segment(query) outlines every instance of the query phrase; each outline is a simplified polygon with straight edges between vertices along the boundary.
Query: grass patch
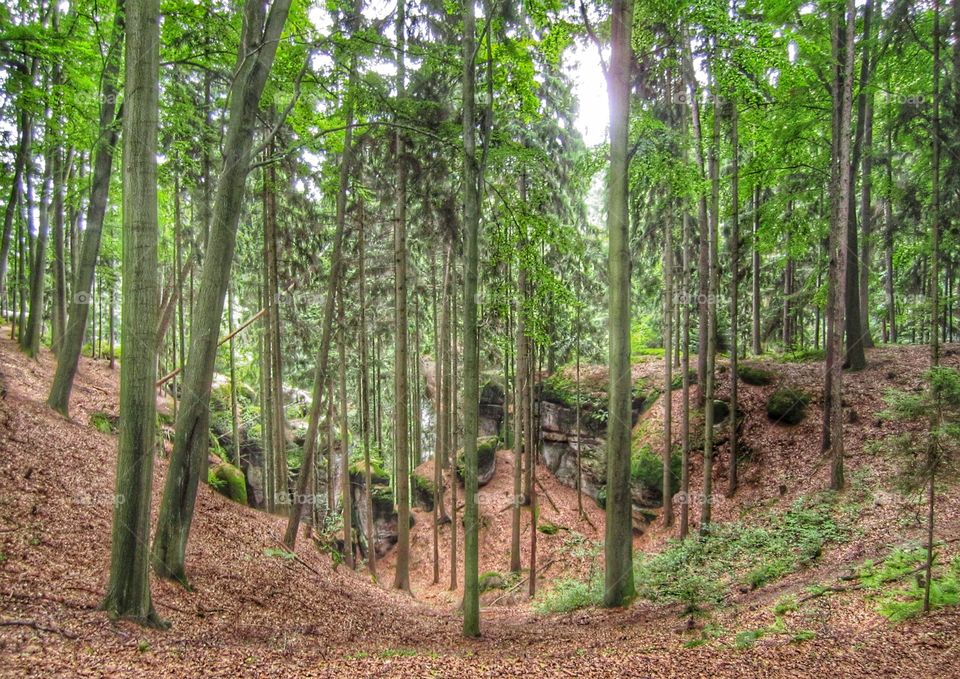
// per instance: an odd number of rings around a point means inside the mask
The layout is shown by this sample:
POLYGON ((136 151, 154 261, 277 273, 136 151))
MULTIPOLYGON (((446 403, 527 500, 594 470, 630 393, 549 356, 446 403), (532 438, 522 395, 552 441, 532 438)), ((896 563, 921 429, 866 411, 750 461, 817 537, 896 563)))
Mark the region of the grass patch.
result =
MULTIPOLYGON (((926 549, 919 547, 911 550, 897 548, 879 564, 869 560, 862 565, 857 574, 860 582, 864 588, 872 591, 879 613, 893 622, 900 622, 923 613, 924 591, 923 570, 926 560, 926 549), (908 583, 894 587, 889 586, 908 579, 908 583)), ((934 573, 930 589, 930 609, 934 610, 948 606, 956 606, 960 601, 960 557, 956 557, 940 574, 934 573)))

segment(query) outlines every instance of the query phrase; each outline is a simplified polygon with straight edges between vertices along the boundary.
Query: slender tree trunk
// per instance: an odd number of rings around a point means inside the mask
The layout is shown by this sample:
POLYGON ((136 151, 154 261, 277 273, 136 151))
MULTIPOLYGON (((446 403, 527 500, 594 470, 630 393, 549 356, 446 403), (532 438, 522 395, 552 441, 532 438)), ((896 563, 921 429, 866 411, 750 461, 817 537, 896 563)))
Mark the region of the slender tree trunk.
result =
POLYGON ((849 227, 849 193, 851 189, 850 130, 856 9, 853 0, 847 0, 845 26, 842 30, 839 12, 834 15, 834 52, 836 56, 834 95, 834 183, 832 201, 832 223, 830 245, 830 288, 828 298, 828 333, 825 388, 825 447, 829 447, 831 458, 831 489, 838 490, 844 486, 842 389, 843 335, 845 310, 846 258, 843 247, 848 241, 846 232, 849 227), (846 36, 841 40, 841 29, 846 36))
POLYGON ((730 462, 727 495, 733 497, 739 485, 738 464, 738 355, 739 351, 738 338, 739 288, 739 242, 740 238, 739 225, 740 216, 739 207, 739 114, 737 104, 734 100, 730 107, 731 119, 731 195, 732 207, 729 244, 731 264, 730 327, 730 378, 731 382, 729 423, 730 431, 730 462))
POLYGON ((69 168, 72 163, 73 151, 69 149, 65 154, 61 149, 57 154, 57 162, 54 173, 53 216, 54 246, 54 285, 52 335, 52 349, 58 356, 61 350, 66 329, 66 270, 65 247, 65 195, 69 174, 69 168))
POLYGON ((673 340, 673 240, 672 236, 673 224, 673 200, 669 199, 668 214, 665 221, 663 261, 664 283, 663 317, 664 331, 664 389, 663 404, 664 412, 663 419, 662 488, 663 526, 668 527, 673 525, 674 518, 672 496, 672 400, 673 364, 672 358, 673 340))
POLYGON ((450 590, 455 591, 458 587, 458 535, 460 523, 458 519, 458 487, 457 466, 459 446, 458 415, 457 404, 459 400, 459 394, 457 374, 459 369, 458 348, 459 331, 457 312, 457 282, 456 259, 451 259, 454 282, 451 286, 450 304, 451 320, 451 347, 450 368, 448 373, 451 377, 450 418, 450 441, 451 515, 450 590))
POLYGON ((681 504, 680 509, 680 539, 686 539, 689 528, 689 511, 690 499, 689 495, 690 415, 690 303, 689 296, 691 284, 690 267, 690 218, 685 208, 683 212, 682 294, 679 300, 683 308, 683 333, 681 369, 682 373, 682 402, 681 443, 682 451, 680 489, 681 504))
POLYGON ((5 208, 2 237, 0 241, 0 303, 6 309, 7 302, 6 279, 11 239, 14 221, 23 193, 23 178, 28 169, 30 161, 29 156, 32 136, 31 127, 31 117, 24 106, 19 113, 18 136, 17 152, 14 161, 14 174, 11 181, 10 197, 5 208))
POLYGON ((474 638, 480 634, 478 573, 479 545, 479 523, 477 499, 478 473, 477 443, 478 425, 479 364, 477 310, 478 264, 479 257, 478 236, 480 217, 480 170, 476 150, 476 105, 475 96, 476 74, 476 28, 474 3, 466 0, 463 4, 463 39, 462 43, 463 65, 462 97, 463 101, 463 162, 464 288, 463 312, 464 323, 463 413, 464 419, 464 570, 463 635, 474 638))
MULTIPOLYGON (((697 404, 703 408, 705 401, 705 374, 707 369, 706 346, 708 340, 705 336, 708 324, 708 282, 706 273, 709 269, 709 250, 708 241, 709 219, 705 192, 700 192, 698 203, 698 219, 699 255, 698 270, 699 274, 698 305, 698 343, 697 356, 698 366, 697 373, 698 377, 697 404)), ((683 72, 690 101, 690 115, 694 137, 693 144, 696 165, 701 180, 706 180, 706 175, 699 98, 699 90, 694 71, 689 37, 683 36, 683 72)))
MULTIPOLYGON (((408 367, 407 262, 406 217, 406 197, 407 172, 403 137, 398 131, 395 137, 397 169, 397 198, 394 221, 395 361, 394 379, 395 429, 395 445, 397 465, 396 488, 399 522, 394 588, 406 591, 410 591, 409 572, 409 498, 408 385, 407 373, 408 367)), ((398 97, 403 97, 405 89, 405 36, 406 30, 405 15, 406 9, 405 0, 398 0, 396 24, 397 46, 396 56, 398 97)))
POLYGON ((614 0, 611 23, 611 56, 607 79, 610 114, 610 166, 608 178, 609 298, 609 373, 610 379, 607 436, 607 486, 605 540, 605 576, 603 605, 607 607, 623 606, 635 596, 632 553, 632 501, 630 488, 631 428, 630 300, 631 265, 629 256, 628 183, 628 130, 630 103, 631 28, 633 24, 633 0, 614 0))
POLYGON ((366 274, 365 213, 362 201, 360 207, 358 238, 359 317, 360 371, 361 430, 364 460, 364 479, 367 502, 366 511, 368 518, 365 536, 368 554, 368 568, 374 580, 377 579, 377 560, 375 538, 373 527, 373 510, 372 477, 370 448, 369 385, 368 351, 366 311, 366 274))
POLYGON ((143 0, 130 6, 126 55, 123 178, 124 183, 122 326, 124 342, 124 365, 121 371, 120 424, 109 580, 103 607, 111 616, 131 619, 145 625, 164 626, 152 607, 149 585, 149 543, 151 492, 155 443, 156 315, 159 295, 157 273, 158 212, 156 163, 159 87, 159 0, 143 0))
MULTIPOLYGON (((344 290, 341 283, 338 298, 338 343, 339 363, 338 367, 341 455, 342 511, 342 517, 344 536, 344 557, 346 565, 351 569, 355 569, 354 550, 353 505, 349 459, 349 437, 348 410, 346 380, 346 330, 344 290)), ((304 476, 309 476, 306 469, 300 470, 304 476)))
POLYGON ((185 555, 200 476, 205 464, 209 440, 209 401, 225 295, 235 248, 238 222, 244 199, 246 178, 250 165, 250 154, 261 94, 272 64, 291 0, 275 0, 269 9, 259 0, 247 0, 244 5, 243 33, 231 98, 229 120, 223 146, 223 168, 217 188, 212 217, 211 234, 207 245, 196 315, 192 316, 190 348, 184 371, 182 404, 177 418, 175 438, 163 498, 157 520, 157 532, 153 552, 155 569, 160 576, 186 584, 185 555))
MULTIPOLYGON (((358 78, 356 58, 352 57, 347 87, 344 96, 344 112, 346 123, 344 135, 344 149, 341 157, 336 204, 336 227, 331 258, 331 267, 326 294, 320 347, 317 365, 315 369, 307 431, 304 448, 302 471, 310 471, 314 465, 324 387, 330 381, 328 401, 333 401, 332 378, 328 369, 337 288, 343 276, 343 245, 346 217, 347 199, 353 155, 352 125, 354 117, 354 94, 358 78)), ((297 479, 294 499, 283 540, 285 546, 291 549, 295 546, 297 533, 303 510, 302 501, 310 485, 309 473, 301 473, 297 479)), ((333 449, 328 451, 328 475, 332 474, 333 449)))
MULTIPOLYGON (((709 170, 711 190, 708 247, 708 300, 706 357, 707 369, 704 387, 705 398, 704 407, 704 441, 703 492, 700 531, 703 535, 708 531, 712 517, 712 488, 714 441, 714 410, 717 313, 716 297, 718 288, 718 261, 719 181, 719 144, 720 116, 719 101, 714 97, 713 126, 709 160, 709 170)), ((712 86, 714 84, 712 64, 708 63, 712 86)))
MULTIPOLYGON (((43 328, 45 278, 49 230, 50 198, 53 165, 56 152, 53 148, 47 150, 44 160, 45 167, 42 180, 41 201, 39 212, 39 227, 30 268, 29 301, 29 313, 26 325, 20 339, 20 347, 29 356, 34 358, 38 356, 43 328)), ((45 134, 48 138, 55 135, 55 121, 56 113, 48 111, 45 134)))
POLYGON ((752 243, 752 307, 751 350, 754 355, 762 355, 760 308, 761 302, 760 295, 760 273, 761 261, 759 249, 759 230, 761 221, 760 212, 760 185, 755 185, 753 193, 753 220, 752 243))

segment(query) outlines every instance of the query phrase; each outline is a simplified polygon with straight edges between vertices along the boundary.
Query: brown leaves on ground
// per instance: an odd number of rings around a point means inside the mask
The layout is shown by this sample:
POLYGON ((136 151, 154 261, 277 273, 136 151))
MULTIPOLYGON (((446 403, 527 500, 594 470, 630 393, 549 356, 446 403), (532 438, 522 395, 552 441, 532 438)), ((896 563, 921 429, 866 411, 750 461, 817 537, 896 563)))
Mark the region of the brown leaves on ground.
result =
MULTIPOLYGON (((367 576, 340 568, 302 539, 297 560, 268 555, 281 536, 285 521, 232 503, 204 486, 201 491, 187 559, 194 592, 155 579, 152 594, 159 613, 173 624, 169 631, 146 630, 130 623, 110 621, 99 609, 108 567, 116 440, 88 424, 93 412, 116 414, 118 375, 101 362, 83 359, 74 391, 72 422, 55 415, 44 403, 55 363, 47 351, 35 362, 24 357, 6 337, 0 347, 0 519, 0 674, 7 676, 429 676, 876 676, 957 675, 959 614, 952 609, 897 626, 887 624, 856 591, 813 601, 809 613, 817 638, 800 644, 773 635, 742 651, 716 644, 685 649, 689 634, 677 611, 640 602, 625 610, 590 610, 555 616, 536 616, 525 603, 484 607, 481 640, 461 639, 455 599, 444 592, 446 570, 441 570, 441 585, 433 588, 429 519, 423 515, 413 533, 413 590, 419 600, 372 585, 367 576)), ((759 419, 762 411, 749 401, 762 399, 768 387, 744 387, 741 391, 749 414, 745 427, 755 455, 744 467, 743 488, 733 501, 720 501, 714 516, 722 520, 779 495, 779 483, 787 485, 786 498, 823 486, 826 471, 811 464, 819 458, 816 400, 804 425, 781 431, 759 419)), ((860 420, 850 431, 848 468, 885 469, 862 448, 881 403, 877 384, 909 388, 918 382, 924 363, 919 349, 878 349, 870 354, 871 368, 849 380, 848 397, 860 420)), ((493 500, 482 507, 488 534, 481 546, 481 569, 506 571, 509 540, 509 504, 511 455, 500 451, 498 476, 484 490, 493 500)), ((584 498, 595 531, 576 515, 575 494, 540 469, 540 477, 557 510, 541 495, 541 519, 597 539, 602 532, 602 512, 584 498)), ((768 596, 761 590, 739 602, 722 624, 733 630, 772 622, 768 596)), ((818 365, 774 365, 783 378, 816 389, 818 365)), ((553 535, 537 534, 540 565, 559 555, 566 530, 553 535)), ((880 506, 875 517, 866 517, 866 551, 882 526, 900 533, 880 506)), ((955 497, 944 497, 943 534, 958 527, 955 497)), ((154 482, 154 510, 163 484, 166 460, 158 457, 154 482)), ((578 566, 555 560, 546 575, 573 574, 578 566)), ((667 535, 656 526, 644 539, 652 547, 667 535)), ((382 561, 382 582, 389 582, 390 557, 382 561)), ((839 564, 852 554, 825 555, 839 564)))

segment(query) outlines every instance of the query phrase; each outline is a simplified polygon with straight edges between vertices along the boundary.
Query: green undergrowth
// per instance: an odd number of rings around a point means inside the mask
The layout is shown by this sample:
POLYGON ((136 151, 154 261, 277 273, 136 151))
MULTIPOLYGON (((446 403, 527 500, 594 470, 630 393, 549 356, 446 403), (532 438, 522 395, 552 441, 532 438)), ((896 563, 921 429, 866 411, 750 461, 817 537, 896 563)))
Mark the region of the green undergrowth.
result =
MULTIPOLYGON (((811 497, 799 499, 785 511, 766 511, 750 522, 745 520, 714 525, 707 534, 671 541, 665 550, 656 554, 636 553, 634 561, 634 575, 638 597, 656 603, 667 605, 681 604, 685 613, 695 613, 720 606, 732 592, 744 589, 757 589, 788 574, 807 568, 817 562, 825 547, 849 540, 855 514, 839 502, 836 494, 822 493, 811 497)), ((551 590, 544 591, 535 603, 535 609, 540 613, 561 612, 599 604, 603 593, 603 574, 597 568, 587 580, 559 580, 551 590)))

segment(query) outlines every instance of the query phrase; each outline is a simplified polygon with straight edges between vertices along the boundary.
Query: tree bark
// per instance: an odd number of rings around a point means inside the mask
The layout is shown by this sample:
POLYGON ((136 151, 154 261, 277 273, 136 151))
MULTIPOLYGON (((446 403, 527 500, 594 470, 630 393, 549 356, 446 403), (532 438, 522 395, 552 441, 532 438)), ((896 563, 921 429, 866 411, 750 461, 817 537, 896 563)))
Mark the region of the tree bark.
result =
POLYGON ((476 104, 475 97, 476 75, 476 24, 474 2, 466 0, 462 3, 463 29, 462 51, 463 65, 462 97, 463 111, 463 180, 464 248, 464 298, 463 302, 464 334, 463 402, 464 432, 464 570, 463 635, 469 637, 475 637, 480 635, 478 569, 479 549, 478 532, 479 528, 477 498, 478 474, 477 442, 478 430, 479 359, 477 331, 478 239, 481 206, 479 193, 480 171, 476 150, 476 104))
POLYGON ((156 316, 159 295, 157 275, 157 246, 159 233, 156 168, 159 86, 159 0, 144 0, 130 5, 126 54, 123 172, 124 196, 123 225, 122 329, 125 361, 121 371, 120 422, 109 582, 103 607, 113 617, 128 618, 145 625, 164 626, 152 607, 149 585, 149 541, 151 494, 155 442, 156 316))
MULTIPOLYGON (((396 484, 396 498, 398 509, 398 536, 394 588, 406 591, 410 591, 409 572, 409 497, 408 384, 408 349, 406 213, 407 172, 403 138, 399 131, 395 135, 397 169, 397 198, 394 221, 395 363, 394 377, 396 484)), ((405 0, 398 0, 396 25, 397 45, 396 57, 398 97, 403 97, 405 90, 405 0)))
POLYGON ((630 105, 631 37, 633 21, 633 0, 614 0, 611 23, 611 57, 607 78, 610 113, 610 166, 608 178, 608 208, 607 221, 609 244, 609 323, 610 333, 609 366, 610 381, 607 435, 607 486, 605 540, 605 571, 603 605, 607 607, 623 606, 635 596, 632 557, 632 502, 630 490, 631 425, 630 300, 631 264, 629 254, 628 185, 628 134, 630 105))

